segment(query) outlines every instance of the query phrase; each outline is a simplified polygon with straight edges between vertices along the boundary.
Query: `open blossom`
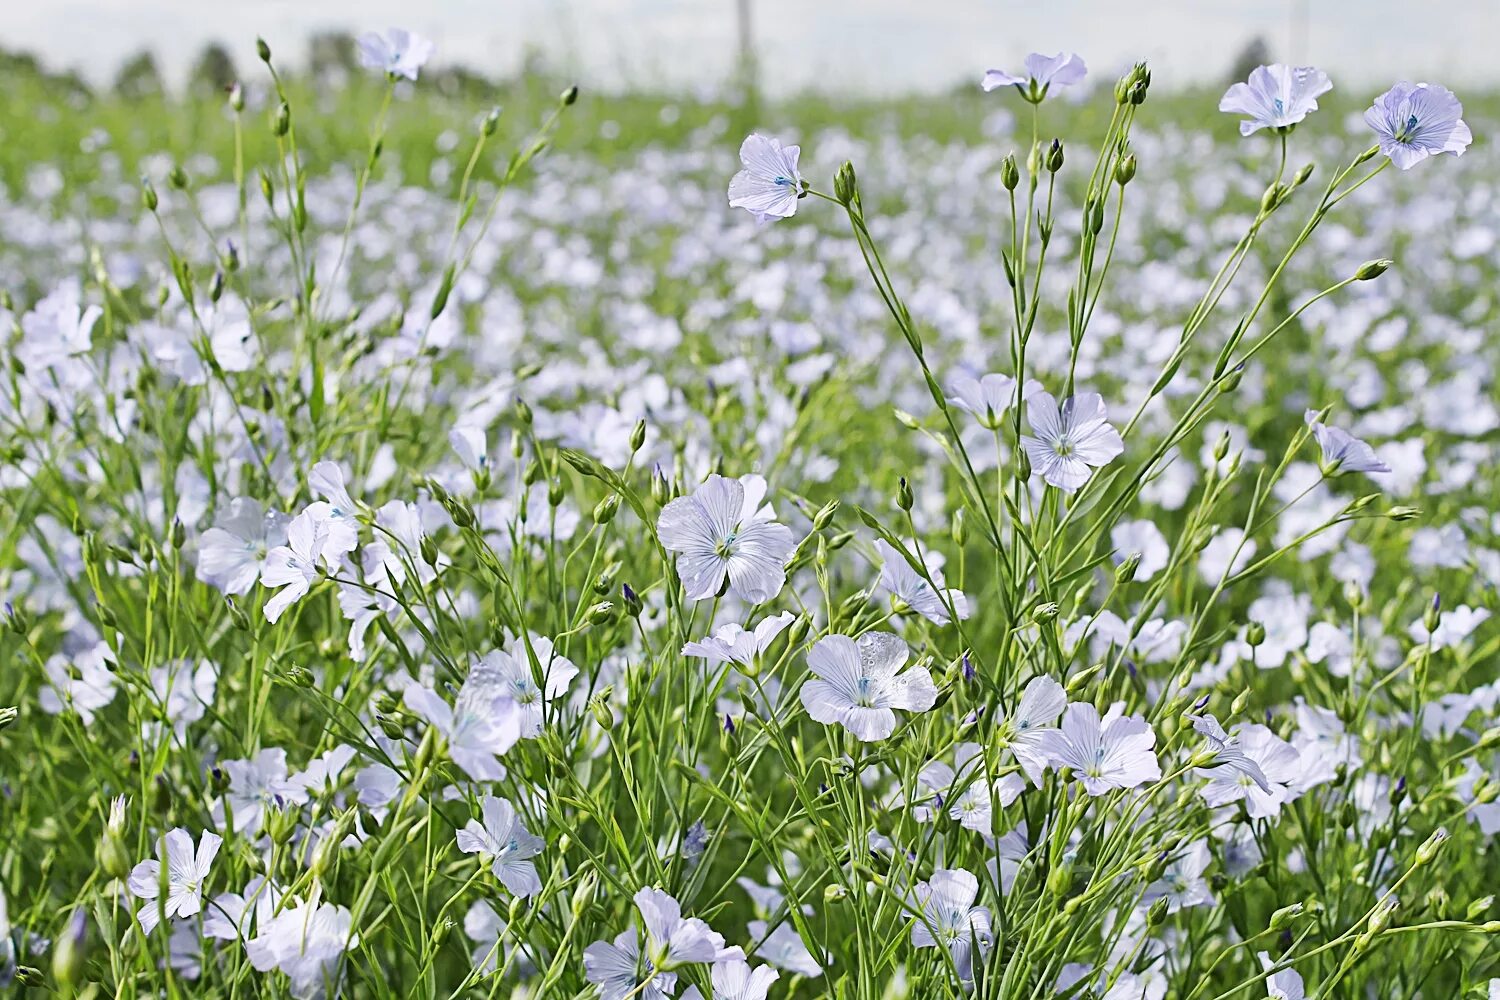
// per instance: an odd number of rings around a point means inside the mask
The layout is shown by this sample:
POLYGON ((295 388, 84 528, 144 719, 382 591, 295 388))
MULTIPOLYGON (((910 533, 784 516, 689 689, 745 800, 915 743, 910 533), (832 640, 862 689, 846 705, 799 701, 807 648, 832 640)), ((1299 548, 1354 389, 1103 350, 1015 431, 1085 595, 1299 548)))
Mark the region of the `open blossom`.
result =
POLYGON ((1064 52, 1049 56, 1039 53, 1031 53, 1024 59, 1024 74, 1015 74, 1002 70, 990 69, 984 75, 980 84, 986 93, 1005 86, 1014 86, 1025 93, 1029 92, 1029 99, 1040 99, 1053 84, 1062 87, 1075 85, 1083 80, 1088 70, 1084 62, 1077 54, 1064 52))
POLYGON ((713 664, 733 663, 751 665, 757 656, 765 651, 780 633, 795 620, 795 615, 788 611, 761 619, 753 630, 748 630, 737 623, 731 622, 721 626, 710 637, 685 643, 681 651, 683 656, 702 658, 713 664))
POLYGON ((674 897, 659 889, 649 887, 638 890, 634 897, 646 930, 646 954, 655 969, 670 970, 686 964, 714 962, 738 952, 735 948, 727 955, 723 937, 713 930, 702 919, 682 917, 680 904, 674 897))
POLYGON ((728 191, 729 207, 746 208, 760 223, 794 216, 802 193, 802 178, 798 169, 800 147, 796 145, 784 146, 775 138, 753 133, 742 142, 739 154, 743 167, 731 180, 728 191))
POLYGON ((1342 429, 1326 425, 1316 419, 1317 411, 1308 410, 1304 416, 1320 449, 1322 466, 1334 475, 1348 472, 1373 473, 1390 473, 1390 467, 1378 459, 1372 447, 1342 429))
MULTIPOLYGON (((1306 1000, 1305 984, 1300 974, 1291 968, 1285 968, 1266 977, 1266 987, 1268 1000, 1306 1000)), ((1258 958, 1263 970, 1273 969, 1279 964, 1266 952, 1258 952, 1258 958)), ((1497 981, 1492 979, 1488 994, 1493 998, 1497 992, 1494 985, 1497 981)))
POLYGON ((1112 790, 1133 788, 1143 783, 1161 779, 1160 767, 1154 752, 1155 732, 1144 719, 1122 715, 1119 707, 1112 708, 1102 719, 1095 706, 1085 703, 1072 703, 1067 706, 1059 729, 1048 731, 1044 745, 1051 764, 1057 768, 1069 767, 1091 797, 1102 795, 1112 790))
POLYGON ((327 566, 333 567, 342 556, 353 551, 359 544, 358 506, 348 492, 342 469, 333 461, 320 461, 308 473, 308 486, 322 499, 307 506, 302 512, 324 526, 327 536, 321 552, 322 558, 327 566))
POLYGON ((1252 71, 1247 82, 1235 83, 1225 93, 1219 104, 1220 111, 1248 116, 1240 122, 1241 134, 1247 136, 1263 128, 1288 128, 1297 124, 1318 107, 1317 98, 1332 89, 1332 84, 1326 74, 1313 67, 1292 67, 1280 64, 1258 67, 1252 71))
POLYGON ((690 600, 702 600, 716 595, 725 584, 740 598, 755 604, 766 603, 779 593, 786 581, 785 566, 797 546, 791 530, 771 519, 774 515, 769 505, 761 506, 768 486, 758 474, 732 479, 713 474, 690 496, 680 497, 665 505, 656 528, 663 548, 678 553, 677 569, 690 600))
POLYGON ((531 859, 540 853, 546 842, 528 831, 509 800, 485 794, 481 802, 483 822, 471 819, 465 827, 457 833, 457 846, 465 853, 478 853, 490 859, 492 872, 508 890, 520 897, 533 896, 542 890, 542 882, 531 859))
POLYGON ((1222 768, 1233 773, 1226 777, 1237 780, 1236 776, 1247 778, 1263 792, 1270 794, 1271 787, 1259 764, 1247 755, 1238 737, 1229 735, 1215 717, 1211 714, 1200 716, 1189 716, 1195 731, 1204 737, 1206 742, 1206 752, 1213 757, 1209 768, 1222 768))
POLYGON ((978 880, 971 872, 961 869, 935 871, 930 880, 918 883, 915 890, 916 906, 920 913, 912 925, 911 941, 915 948, 925 948, 941 946, 947 949, 960 973, 967 976, 976 940, 982 952, 991 944, 991 916, 988 909, 974 905, 978 890, 978 880))
MULTIPOLYGON (((753 969, 744 960, 732 959, 716 963, 711 970, 712 1000, 766 1000, 768 991, 780 974, 773 968, 763 965, 753 969)), ((682 995, 682 1000, 691 1000, 696 995, 701 1000, 701 995, 694 986, 682 995)))
POLYGON ((284 514, 267 510, 253 498, 237 497, 230 502, 213 527, 203 533, 198 542, 197 574, 199 579, 232 596, 248 593, 263 573, 270 550, 286 544, 289 518, 284 514))
POLYGON ((894 597, 905 603, 912 610, 938 625, 947 625, 951 621, 950 606, 959 619, 967 619, 970 613, 967 598, 960 590, 944 588, 945 580, 941 570, 943 559, 941 554, 929 549, 923 552, 927 573, 925 577, 916 570, 902 553, 883 540, 876 540, 874 545, 881 562, 879 585, 894 597))
POLYGON ((253 835, 260 830, 267 808, 282 808, 307 802, 307 788, 290 780, 285 749, 272 747, 264 749, 249 760, 226 760, 221 765, 229 780, 228 790, 223 799, 215 808, 215 821, 222 824, 227 818, 235 832, 253 835))
POLYGON ((132 895, 146 901, 137 914, 142 928, 148 934, 154 930, 163 916, 167 918, 189 917, 201 912, 204 884, 223 839, 210 831, 203 832, 195 849, 191 836, 185 829, 175 828, 160 839, 157 845, 157 860, 144 860, 136 865, 129 875, 127 886, 132 895), (163 865, 166 871, 165 885, 166 899, 161 901, 163 865))
POLYGON ((326 523, 305 511, 293 519, 287 529, 287 543, 269 550, 261 574, 261 583, 267 587, 282 588, 263 606, 267 622, 276 623, 287 608, 305 596, 319 575, 319 563, 323 560, 329 536, 326 523))
POLYGON ((1462 105, 1450 89, 1434 84, 1401 81, 1377 98, 1364 115, 1365 122, 1378 134, 1380 151, 1401 169, 1406 170, 1430 156, 1444 154, 1461 155, 1472 142, 1472 131, 1462 119, 1462 105))
POLYGON ((1108 422, 1107 412, 1102 397, 1096 393, 1083 393, 1065 399, 1060 408, 1053 396, 1043 390, 1028 396, 1028 416, 1033 434, 1021 438, 1034 470, 1048 483, 1068 493, 1075 492, 1088 481, 1092 469, 1104 466, 1124 451, 1124 445, 1120 435, 1108 422))
POLYGON ((506 768, 498 761, 522 736, 522 713, 515 701, 492 687, 466 684, 451 707, 433 690, 413 682, 405 689, 404 702, 410 710, 428 721, 447 740, 449 757, 474 781, 500 780, 506 776, 506 768))
POLYGON ((675 973, 661 971, 645 960, 641 952, 639 933, 634 927, 616 936, 612 942, 597 941, 587 947, 583 957, 585 977, 600 989, 600 1000, 625 1000, 638 997, 644 1000, 666 1000, 675 989, 677 978, 675 973))
POLYGON ((43 667, 48 683, 39 691, 39 701, 44 711, 54 715, 70 711, 76 712, 85 725, 92 725, 96 712, 112 703, 116 692, 116 674, 111 668, 115 655, 106 642, 98 642, 74 657, 59 653, 49 658, 43 667))
MULTIPOLYGON (((978 377, 962 374, 951 377, 948 386, 948 401, 974 415, 983 427, 993 430, 1000 426, 1002 416, 1013 402, 1015 379, 1000 373, 989 373, 978 377)), ((1036 383, 1029 379, 1028 388, 1036 383)))
POLYGON ((1296 782, 1301 775, 1301 755, 1291 744, 1281 739, 1264 725, 1252 724, 1238 727, 1228 753, 1242 755, 1244 761, 1234 762, 1232 755, 1226 766, 1198 772, 1208 780, 1202 795, 1209 806, 1217 807, 1244 800, 1249 817, 1257 819, 1271 818, 1279 814, 1281 806, 1295 796, 1288 786, 1296 782))
POLYGON ((353 931, 351 911, 344 907, 314 900, 283 907, 269 923, 262 925, 259 934, 246 945, 246 954, 255 969, 262 972, 278 969, 286 974, 291 983, 293 995, 301 1000, 336 996, 344 956, 347 950, 358 945, 360 937, 353 931))
POLYGON ((1201 838, 1189 844, 1169 860, 1159 880, 1148 887, 1141 898, 1144 905, 1159 899, 1167 899, 1170 912, 1213 903, 1213 896, 1207 881, 1203 876, 1211 860, 1207 841, 1201 838))
POLYGON ((857 639, 835 634, 820 639, 808 653, 808 667, 816 677, 806 682, 800 691, 801 701, 812 720, 828 725, 841 724, 860 740, 867 742, 886 739, 894 732, 897 720, 894 709, 921 712, 931 709, 939 693, 926 667, 914 667, 898 674, 910 652, 902 639, 890 633, 869 633, 857 639))
POLYGON ((1047 763, 1048 734, 1056 732, 1056 721, 1068 705, 1064 687, 1052 677, 1038 676, 1031 679, 1023 690, 1014 711, 997 719, 998 733, 1003 738, 1026 774, 1035 784, 1039 784, 1047 763))
POLYGON ((361 65, 367 68, 379 70, 393 77, 402 77, 409 80, 416 80, 420 69, 432 55, 435 47, 432 41, 403 29, 391 28, 383 34, 368 32, 359 37, 358 46, 361 65))
POLYGON ((525 645, 518 641, 511 651, 494 650, 473 664, 467 684, 475 689, 486 687, 514 702, 519 710, 522 738, 534 738, 542 732, 546 704, 566 694, 573 680, 579 673, 578 667, 565 657, 556 654, 551 640, 534 635, 530 638, 531 654, 527 653, 525 645), (531 665, 532 655, 537 660, 541 680, 538 684, 531 665))
POLYGON ((955 748, 953 766, 941 760, 930 761, 918 774, 918 782, 932 792, 937 807, 947 805, 947 815, 960 823, 963 828, 989 835, 995 834, 994 806, 1004 808, 1014 802, 1024 789, 1025 780, 1015 771, 986 781, 986 764, 982 747, 973 742, 963 742, 955 748))

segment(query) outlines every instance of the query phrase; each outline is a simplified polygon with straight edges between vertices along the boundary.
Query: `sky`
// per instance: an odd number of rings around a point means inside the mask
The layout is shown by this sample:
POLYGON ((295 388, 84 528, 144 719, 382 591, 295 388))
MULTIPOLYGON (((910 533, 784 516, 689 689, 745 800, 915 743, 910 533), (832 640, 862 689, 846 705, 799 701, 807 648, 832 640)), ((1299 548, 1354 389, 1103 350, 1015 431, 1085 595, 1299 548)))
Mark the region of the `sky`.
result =
MULTIPOLYGON (((744 0, 751 5, 753 33, 764 86, 775 94, 810 89, 876 95, 937 91, 978 78, 986 68, 1017 65, 1027 51, 1076 50, 1095 70, 1113 73, 1142 57, 1150 62, 1157 87, 1222 81, 1235 55, 1250 38, 1263 36, 1276 60, 1317 64, 1339 82, 1366 88, 1406 77, 1462 86, 1500 85, 1500 61, 1492 54, 1500 31, 1500 0, 843 0, 744 0)), ((516 68, 530 50, 587 86, 612 90, 633 85, 718 86, 729 76, 737 53, 736 0, 340 0, 15 0, 0 20, 0 46, 32 50, 51 66, 77 68, 90 80, 107 81, 124 58, 146 47, 154 51, 169 79, 180 79, 203 44, 222 41, 242 67, 254 64, 254 36, 261 35, 279 52, 300 59, 309 34, 325 29, 368 30, 400 25, 433 38, 442 57, 499 75, 516 68)))

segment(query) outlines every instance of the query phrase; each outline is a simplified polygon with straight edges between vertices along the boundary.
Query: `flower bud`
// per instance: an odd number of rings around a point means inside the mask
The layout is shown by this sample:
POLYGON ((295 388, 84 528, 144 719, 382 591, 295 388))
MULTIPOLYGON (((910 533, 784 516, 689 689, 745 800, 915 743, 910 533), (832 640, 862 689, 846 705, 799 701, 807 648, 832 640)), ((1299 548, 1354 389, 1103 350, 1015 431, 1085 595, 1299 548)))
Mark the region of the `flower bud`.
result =
POLYGON ((1365 263, 1356 271, 1355 278, 1360 281, 1367 281, 1379 277, 1395 263, 1389 259, 1377 259, 1365 263))
POLYGON ((629 442, 632 455, 639 450, 644 445, 647 431, 647 426, 646 421, 642 418, 637 421, 632 430, 629 442))
POLYGON ((256 42, 257 54, 261 61, 269 64, 271 60, 271 51, 268 45, 263 38, 257 37, 256 42))
POLYGON ((822 531, 831 523, 840 505, 839 500, 835 499, 829 501, 820 508, 813 517, 812 523, 814 531, 822 531))
POLYGON ((1147 913, 1147 927, 1153 929, 1159 927, 1164 923, 1168 914, 1169 900, 1164 896, 1152 903, 1147 913))
POLYGON ((1134 580, 1142 558, 1142 553, 1138 551, 1133 551, 1115 568, 1114 581, 1117 586, 1122 586, 1134 580))
POLYGON ((1137 161, 1134 154, 1128 154, 1117 163, 1115 171, 1115 182, 1122 186, 1126 185, 1135 177, 1137 170, 1137 161))
POLYGON ((489 137, 494 135, 498 127, 498 124, 501 117, 501 108, 495 107, 488 112, 482 121, 480 129, 481 133, 484 137, 489 137))
POLYGON ((621 584, 621 591, 622 603, 628 615, 632 618, 638 618, 643 610, 643 601, 629 584, 621 584))
POLYGON ((1239 715, 1244 711, 1250 699, 1251 693, 1251 689, 1247 687, 1234 698, 1231 704, 1231 715, 1239 715))
POLYGON ((278 138, 286 136, 290 129, 290 109, 288 103, 284 101, 278 105, 273 119, 272 130, 274 136, 278 138))
POLYGON ((231 109, 237 113, 243 111, 245 106, 244 92, 241 84, 237 80, 229 87, 229 102, 231 109))
POLYGON ((601 625, 610 621, 614 615, 614 604, 610 601, 601 601, 590 607, 586 614, 586 620, 593 625, 601 625))
POLYGON ((579 920, 592 904, 596 894, 598 885, 598 876, 592 871, 588 871, 581 877, 571 896, 570 911, 574 920, 579 920))
POLYGON ((159 202, 158 196, 149 180, 143 180, 142 203, 147 212, 156 212, 159 202))
POLYGON ((593 520, 596 525, 607 525, 614 519, 619 507, 619 496, 612 493, 600 500, 593 510, 593 520))
POLYGON ((1007 155, 1002 161, 1000 172, 1002 185, 1008 191, 1014 191, 1020 182, 1020 174, 1019 167, 1013 153, 1007 155))
POLYGON ((902 476, 899 481, 896 500, 896 504, 902 511, 911 511, 914 500, 911 488, 906 478, 902 476))
POLYGON ((1266 636, 1266 630, 1264 625, 1258 621, 1251 620, 1246 627, 1245 640, 1252 648, 1260 646, 1264 643, 1266 636))
POLYGON ((837 201, 844 206, 848 206, 855 202, 857 195, 857 181, 854 167, 850 161, 845 161, 837 170, 834 180, 834 194, 837 201))
POLYGON ((115 879, 125 879, 133 868, 133 862, 125 843, 125 816, 126 798, 122 795, 113 799, 105 826, 96 850, 96 859, 104 873, 115 879))
POLYGON ((1424 866, 1432 862, 1450 837, 1448 831, 1442 827, 1438 827, 1416 851, 1415 864, 1419 866, 1424 866))
POLYGON ((564 106, 572 106, 577 100, 579 93, 579 87, 575 84, 570 86, 560 94, 560 103, 564 106))
POLYGON ((1046 167, 1049 172, 1056 173, 1061 169, 1064 163, 1064 154, 1063 145, 1059 139, 1054 138, 1048 150, 1046 161, 1046 167))
POLYGON ((1402 505, 1390 507, 1385 516, 1392 521, 1401 522, 1415 519, 1421 516, 1422 511, 1418 508, 1402 505))
POLYGON ((1441 595, 1435 595, 1424 612, 1422 622, 1429 635, 1436 630, 1441 619, 1441 595))
POLYGON ((950 533, 953 543, 961 549, 966 543, 967 537, 967 522, 964 508, 960 507, 954 510, 951 520, 950 533))
POLYGON ((72 996, 77 990, 87 955, 88 924, 85 910, 81 907, 74 910, 66 929, 59 937, 53 947, 52 966, 53 978, 63 996, 72 996))
POLYGON ((1060 609, 1058 602, 1047 602, 1037 606, 1033 609, 1031 617, 1034 622, 1041 623, 1053 620, 1057 617, 1060 609))
POLYGON ((613 730, 616 720, 608 702, 609 691, 607 689, 588 701, 588 709, 597 724, 607 732, 613 730))

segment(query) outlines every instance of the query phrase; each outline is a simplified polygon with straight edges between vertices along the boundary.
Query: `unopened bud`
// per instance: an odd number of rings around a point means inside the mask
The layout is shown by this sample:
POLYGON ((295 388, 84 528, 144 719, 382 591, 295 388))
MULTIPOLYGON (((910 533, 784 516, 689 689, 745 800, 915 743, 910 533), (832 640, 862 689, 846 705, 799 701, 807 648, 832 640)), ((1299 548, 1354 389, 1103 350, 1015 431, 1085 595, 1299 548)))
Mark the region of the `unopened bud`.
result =
POLYGON ((1415 865, 1424 866, 1432 862, 1451 836, 1444 827, 1438 827, 1417 850, 1415 860, 1415 865))
POLYGON ((1365 263, 1356 271, 1355 278, 1360 281, 1367 281, 1379 277, 1395 263, 1388 259, 1377 259, 1365 263))
POLYGON ((272 130, 274 136, 279 138, 287 135, 290 129, 290 109, 288 103, 284 101, 278 105, 273 119, 272 130))
POLYGON ((827 501, 815 514, 812 521, 814 531, 820 531, 826 528, 832 521, 840 505, 838 499, 827 501))
POLYGON ((854 202, 857 195, 857 181, 855 172, 852 162, 845 161, 837 170, 834 180, 834 196, 841 205, 848 206, 854 202))
POLYGON ((81 907, 74 910, 67 927, 53 946, 52 966, 53 978, 63 996, 72 996, 77 990, 87 956, 88 925, 85 910, 81 907))
POLYGON ((911 488, 906 478, 904 476, 899 479, 896 501, 896 505, 903 511, 910 511, 913 505, 914 500, 911 488))
POLYGON ((263 38, 257 37, 256 42, 257 54, 261 61, 267 63, 271 62, 271 52, 270 48, 263 38))
POLYGON ((1048 150, 1046 160, 1046 167, 1049 172, 1056 173, 1061 169, 1064 163, 1064 151, 1062 142, 1054 137, 1048 150))
POLYGON ((1002 162, 1000 170, 1002 184, 1007 191, 1014 191, 1020 182, 1020 171, 1014 154, 1008 154, 1002 162))
POLYGON ((1116 165, 1115 179, 1118 184, 1123 186, 1129 183, 1137 173, 1137 161, 1134 154, 1128 154, 1116 165))
POLYGON ((614 519, 619 507, 619 496, 615 494, 609 494, 598 502, 593 509, 593 520, 595 524, 602 525, 608 524, 614 519))
POLYGON ((1117 586, 1122 586, 1134 579, 1142 559, 1142 552, 1136 551, 1130 553, 1115 569, 1114 579, 1117 586))

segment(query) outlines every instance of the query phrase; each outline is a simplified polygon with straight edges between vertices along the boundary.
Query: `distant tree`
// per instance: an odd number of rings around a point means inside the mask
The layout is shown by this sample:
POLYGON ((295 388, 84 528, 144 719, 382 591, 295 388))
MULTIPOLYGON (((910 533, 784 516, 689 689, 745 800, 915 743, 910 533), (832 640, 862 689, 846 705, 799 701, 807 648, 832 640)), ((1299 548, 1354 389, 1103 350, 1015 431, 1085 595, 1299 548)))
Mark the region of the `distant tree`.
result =
POLYGON ((132 100, 161 95, 165 90, 164 83, 153 54, 148 50, 143 50, 125 61, 115 78, 113 88, 118 95, 132 100))
POLYGON ((1263 37, 1258 36, 1251 39, 1241 50, 1232 63, 1227 81, 1231 83, 1246 80, 1251 72, 1259 66, 1268 64, 1273 60, 1269 46, 1263 37))
POLYGON ((218 43, 209 43, 199 55, 191 71, 189 79, 190 92, 198 96, 204 96, 225 91, 237 80, 237 72, 232 58, 226 48, 218 43))
POLYGON ((353 35, 346 31, 324 31, 313 35, 309 40, 308 57, 309 69, 313 76, 320 79, 347 77, 357 69, 356 41, 353 35))

